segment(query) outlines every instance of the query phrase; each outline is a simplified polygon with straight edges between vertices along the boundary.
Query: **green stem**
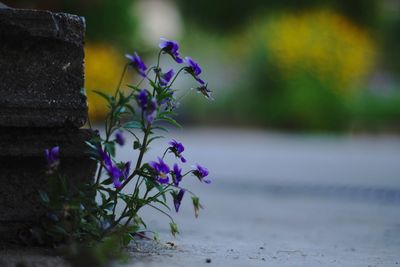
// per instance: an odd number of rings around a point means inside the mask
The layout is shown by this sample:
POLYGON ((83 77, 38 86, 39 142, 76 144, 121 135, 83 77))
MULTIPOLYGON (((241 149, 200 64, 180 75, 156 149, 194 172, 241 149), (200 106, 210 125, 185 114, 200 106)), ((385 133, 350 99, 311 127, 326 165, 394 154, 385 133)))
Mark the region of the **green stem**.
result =
POLYGON ((172 223, 176 223, 175 222, 171 216, 167 213, 159 208, 151 204, 148 203, 146 204, 153 208, 159 211, 168 217, 170 218, 168 219, 170 219, 172 223))
MULTIPOLYGON (((113 113, 114 115, 115 108, 113 104, 110 114, 109 119, 106 119, 105 126, 106 134, 106 138, 105 142, 107 143, 109 140, 111 135, 114 122, 113 113), (109 123, 106 122, 110 121, 109 122, 109 123)), ((114 97, 114 101, 118 101, 117 100, 118 93, 124 77, 128 68, 129 64, 125 64, 124 68, 118 83, 117 87, 115 91, 114 97)), ((99 184, 102 171, 103 167, 103 165, 101 165, 98 170, 96 181, 95 185, 97 186, 99 184)))
POLYGON ((167 152, 168 152, 169 148, 167 148, 164 153, 162 157, 163 160, 164 158, 165 157, 167 152))
POLYGON ((170 84, 165 88, 170 88, 173 84, 178 76, 179 76, 180 72, 184 70, 186 67, 182 67, 177 73, 174 77, 170 84))
POLYGON ((123 182, 122 186, 118 189, 117 188, 117 193, 121 191, 138 173, 142 163, 143 157, 145 153, 146 150, 148 137, 150 133, 151 128, 151 124, 149 124, 146 129, 145 132, 139 156, 135 167, 135 171, 123 182))
POLYGON ((146 204, 150 203, 151 202, 155 199, 156 199, 163 194, 164 194, 169 191, 173 189, 168 189, 171 185, 172 187, 172 184, 168 184, 164 189, 164 190, 159 192, 153 196, 146 200, 146 204))
POLYGON ((115 91, 114 98, 116 98, 118 93, 124 77, 126 72, 129 65, 128 63, 126 64, 125 64, 122 74, 120 78, 119 82, 115 91))
POLYGON ((155 69, 155 67, 153 66, 151 67, 150 67, 146 74, 146 77, 143 77, 135 87, 138 88, 141 84, 147 77, 151 70, 155 69))
MULTIPOLYGON (((156 71, 156 76, 154 82, 156 85, 157 83, 157 79, 159 82, 160 78, 160 61, 161 55, 163 50, 160 50, 158 54, 158 57, 156 71)), ((155 93, 155 88, 153 88, 152 96, 153 95, 154 97, 155 93)))

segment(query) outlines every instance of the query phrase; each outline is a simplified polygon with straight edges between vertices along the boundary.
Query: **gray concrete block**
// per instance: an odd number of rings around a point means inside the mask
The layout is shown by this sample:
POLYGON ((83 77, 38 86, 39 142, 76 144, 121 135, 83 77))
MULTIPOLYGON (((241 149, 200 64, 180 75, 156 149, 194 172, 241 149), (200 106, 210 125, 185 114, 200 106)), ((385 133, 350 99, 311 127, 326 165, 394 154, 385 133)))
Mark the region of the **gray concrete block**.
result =
POLYGON ((87 104, 86 97, 82 90, 84 83, 84 40, 85 24, 84 19, 78 16, 62 13, 54 13, 46 11, 15 9, 11 8, 0 8, 0 126, 31 127, 57 127, 70 125, 77 127, 83 126, 87 119, 87 104))
POLYGON ((92 160, 88 154, 88 148, 84 141, 89 140, 95 133, 89 130, 65 129, 31 129, 27 130, 22 128, 0 128, 0 241, 5 241, 18 240, 18 233, 39 222, 42 217, 45 216, 45 209, 41 204, 39 198, 38 189, 45 190, 49 179, 46 173, 46 162, 44 149, 52 147, 57 145, 60 146, 60 172, 73 184, 77 186, 82 183, 90 182, 94 177, 97 167, 96 161, 92 160))

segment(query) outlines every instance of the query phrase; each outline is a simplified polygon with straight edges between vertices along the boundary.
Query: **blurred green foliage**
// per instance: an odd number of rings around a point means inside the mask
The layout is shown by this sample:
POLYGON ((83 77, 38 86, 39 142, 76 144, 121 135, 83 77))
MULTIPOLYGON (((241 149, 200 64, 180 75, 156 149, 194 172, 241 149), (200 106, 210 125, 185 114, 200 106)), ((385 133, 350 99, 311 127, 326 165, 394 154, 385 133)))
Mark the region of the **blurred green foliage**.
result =
POLYGON ((116 44, 123 47, 126 51, 127 47, 131 47, 133 42, 135 39, 135 19, 133 16, 133 0, 84 0, 86 1, 78 0, 62 0, 60 2, 64 11, 81 15, 85 17, 87 21, 87 36, 88 40, 96 42, 101 41, 116 44))
POLYGON ((249 0, 245 1, 239 0, 222 1, 208 0, 175 0, 180 8, 186 20, 209 30, 223 32, 236 30, 243 27, 243 24, 248 23, 251 18, 258 15, 267 15, 282 11, 300 11, 312 8, 328 8, 336 10, 350 18, 357 23, 365 25, 371 25, 375 24, 379 9, 378 9, 378 0, 317 0, 319 1, 311 0, 249 0))
MULTIPOLYGON (((231 63, 236 64, 241 76, 225 94, 217 94, 220 89, 210 82, 210 89, 214 90, 216 102, 204 108, 193 99, 185 106, 192 116, 186 120, 196 120, 206 123, 257 126, 288 130, 305 131, 344 131, 349 129, 362 131, 369 130, 400 130, 400 94, 394 85, 390 90, 379 88, 379 84, 371 84, 370 80, 376 69, 376 50, 379 46, 372 34, 337 12, 329 10, 306 10, 302 12, 284 12, 258 20, 248 25, 246 30, 232 35, 224 42, 221 38, 214 48, 232 59, 231 63)), ((205 46, 197 39, 199 49, 205 46)), ((205 43, 211 40, 203 38, 205 43)))

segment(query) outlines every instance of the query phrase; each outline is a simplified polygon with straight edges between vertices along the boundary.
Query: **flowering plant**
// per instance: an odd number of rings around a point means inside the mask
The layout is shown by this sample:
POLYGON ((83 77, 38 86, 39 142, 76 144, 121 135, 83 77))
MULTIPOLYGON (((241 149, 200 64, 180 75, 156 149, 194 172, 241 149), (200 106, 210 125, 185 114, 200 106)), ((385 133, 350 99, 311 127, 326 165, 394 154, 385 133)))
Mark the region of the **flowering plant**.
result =
POLYGON ((58 171, 60 147, 56 147, 46 150, 48 172, 56 185, 57 190, 41 191, 40 196, 48 211, 45 223, 45 236, 53 242, 76 241, 100 241, 115 234, 123 245, 127 244, 137 235, 145 236, 146 225, 137 212, 144 207, 152 207, 170 218, 170 231, 174 235, 178 233, 178 227, 168 212, 171 210, 166 199, 172 198, 174 210, 178 212, 184 196, 191 195, 196 218, 202 207, 198 197, 182 185, 185 177, 191 175, 198 178, 200 182, 210 183, 207 169, 198 164, 183 172, 184 165, 188 161, 184 155, 184 145, 176 140, 170 140, 163 155, 153 161, 143 162, 144 156, 152 142, 160 137, 155 132, 168 130, 159 122, 166 122, 181 127, 174 118, 178 101, 177 92, 173 86, 180 73, 187 73, 199 84, 196 90, 207 98, 211 98, 211 92, 200 76, 202 71, 198 63, 188 57, 181 59, 178 42, 162 39, 156 66, 148 67, 136 52, 125 56, 128 60, 114 95, 112 96, 97 92, 108 104, 109 112, 104 123, 105 136, 97 136, 87 142, 92 158, 98 162, 98 168, 94 181, 75 190, 58 171), (135 161, 120 162, 116 161, 116 146, 126 146, 128 133, 133 136, 133 149, 137 151, 137 157, 135 161), (127 85, 129 92, 125 93, 120 89, 122 81, 128 68, 133 68, 142 78, 137 85, 127 85), (182 66, 176 73, 173 69, 165 71, 161 68, 160 60, 162 55, 169 55, 174 61, 182 66), (164 161, 167 154, 176 158, 176 163, 171 167, 164 161), (151 91, 141 86, 144 81, 148 81, 151 91), (117 205, 122 205, 122 211, 118 212, 117 205))

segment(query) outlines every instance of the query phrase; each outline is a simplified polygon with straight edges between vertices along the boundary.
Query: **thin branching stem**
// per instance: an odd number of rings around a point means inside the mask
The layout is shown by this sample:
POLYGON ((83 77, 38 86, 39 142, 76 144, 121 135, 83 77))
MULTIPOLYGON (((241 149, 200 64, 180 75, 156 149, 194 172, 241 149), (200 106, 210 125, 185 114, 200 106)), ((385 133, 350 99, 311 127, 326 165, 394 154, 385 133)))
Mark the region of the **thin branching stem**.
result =
POLYGON ((185 69, 186 69, 186 67, 182 67, 182 68, 178 70, 178 71, 170 83, 166 88, 170 88, 173 84, 181 72, 185 69))
POLYGON ((147 203, 147 205, 157 210, 167 216, 171 221, 171 222, 175 224, 175 222, 171 216, 167 213, 159 208, 149 203, 147 203))

